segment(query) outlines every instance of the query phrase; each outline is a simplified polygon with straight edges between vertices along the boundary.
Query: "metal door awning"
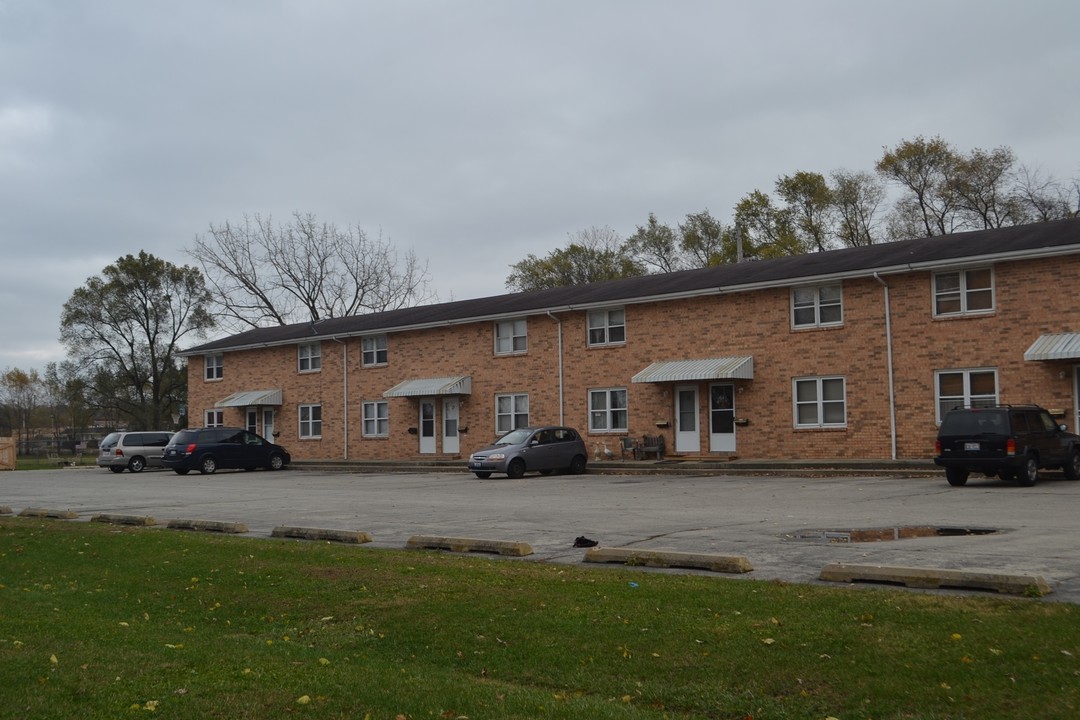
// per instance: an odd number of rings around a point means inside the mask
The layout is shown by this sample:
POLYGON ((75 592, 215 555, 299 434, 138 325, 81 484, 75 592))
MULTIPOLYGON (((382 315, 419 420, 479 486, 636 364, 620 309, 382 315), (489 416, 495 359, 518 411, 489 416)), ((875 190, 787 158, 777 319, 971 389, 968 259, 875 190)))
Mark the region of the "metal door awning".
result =
POLYGON ((1056 333, 1041 335, 1024 353, 1024 359, 1028 361, 1069 360, 1080 359, 1080 333, 1056 333))
POLYGON ((278 389, 269 389, 267 390, 245 391, 236 392, 216 402, 214 406, 220 408, 231 407, 274 406, 282 406, 282 391, 278 389))
POLYGON ((732 356, 693 360, 685 360, 661 362, 655 362, 633 376, 632 383, 642 383, 719 380, 724 379, 753 379, 753 356, 732 356))
POLYGON ((417 397, 447 395, 466 395, 471 394, 471 376, 456 376, 452 377, 412 379, 404 381, 385 391, 382 397, 417 397))

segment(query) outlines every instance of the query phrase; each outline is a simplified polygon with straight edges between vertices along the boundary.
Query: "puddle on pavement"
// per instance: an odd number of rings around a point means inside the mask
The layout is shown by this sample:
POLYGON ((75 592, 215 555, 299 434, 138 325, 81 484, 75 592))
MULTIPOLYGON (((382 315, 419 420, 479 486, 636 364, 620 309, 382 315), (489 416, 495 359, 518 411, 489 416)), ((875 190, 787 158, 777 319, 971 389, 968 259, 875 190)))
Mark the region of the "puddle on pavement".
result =
POLYGON ((996 528, 941 526, 891 526, 893 527, 854 529, 804 529, 785 535, 786 539, 792 540, 826 542, 841 544, 896 541, 916 538, 935 537, 959 537, 989 535, 1001 532, 996 528))

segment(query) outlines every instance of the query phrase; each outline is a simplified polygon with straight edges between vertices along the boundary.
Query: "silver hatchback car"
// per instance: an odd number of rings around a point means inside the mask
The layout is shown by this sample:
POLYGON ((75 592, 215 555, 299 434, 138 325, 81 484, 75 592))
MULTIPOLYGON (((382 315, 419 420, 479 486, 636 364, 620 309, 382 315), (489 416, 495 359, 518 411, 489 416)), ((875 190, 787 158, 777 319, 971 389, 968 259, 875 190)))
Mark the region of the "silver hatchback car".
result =
POLYGON ((557 471, 578 474, 585 472, 587 461, 587 449, 579 433, 571 428, 559 426, 518 428, 504 435, 493 444, 476 451, 470 457, 467 468, 479 478, 485 479, 496 473, 505 473, 509 478, 516 479, 522 477, 527 471, 536 471, 544 475, 557 471))

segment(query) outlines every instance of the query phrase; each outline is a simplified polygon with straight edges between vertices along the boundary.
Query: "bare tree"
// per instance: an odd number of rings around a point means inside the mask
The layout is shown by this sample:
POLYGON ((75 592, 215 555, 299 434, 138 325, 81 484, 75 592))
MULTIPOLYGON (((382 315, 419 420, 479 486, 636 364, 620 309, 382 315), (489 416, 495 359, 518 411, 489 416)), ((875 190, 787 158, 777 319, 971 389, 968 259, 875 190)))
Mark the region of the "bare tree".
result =
POLYGON ((885 189, 880 180, 873 175, 864 171, 852 172, 844 170, 836 170, 831 173, 833 205, 836 213, 836 231, 838 239, 846 247, 853 247, 870 245, 880 241, 878 226, 880 222, 879 209, 885 197, 885 189))
POLYGON ((410 250, 401 258, 392 244, 380 236, 373 241, 359 226, 342 230, 331 224, 318 222, 314 215, 296 212, 289 223, 277 226, 270 217, 245 217, 242 224, 210 225, 209 235, 197 237, 189 255, 199 262, 214 292, 224 323, 237 330, 398 309, 432 299, 427 269, 410 250))
POLYGON ((1080 180, 1073 180, 1070 186, 1064 186, 1053 178, 1042 174, 1039 170, 1022 166, 1017 173, 1016 188, 1015 192, 1027 216, 1035 221, 1045 221, 1076 217, 1080 214, 1080 180))

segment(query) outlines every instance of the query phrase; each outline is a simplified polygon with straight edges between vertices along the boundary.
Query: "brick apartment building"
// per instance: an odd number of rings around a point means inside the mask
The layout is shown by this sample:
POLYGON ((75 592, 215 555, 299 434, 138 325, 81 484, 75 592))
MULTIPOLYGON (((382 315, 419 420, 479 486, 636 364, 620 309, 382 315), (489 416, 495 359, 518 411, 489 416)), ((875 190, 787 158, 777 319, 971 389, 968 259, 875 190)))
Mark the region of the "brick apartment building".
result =
POLYGON ((662 434, 671 457, 923 459, 931 456, 941 409, 961 404, 1040 403, 1076 429, 1080 400, 1080 220, 1064 220, 555 289, 430 305, 380 313, 247 331, 189 349, 189 424, 239 425, 278 439, 299 459, 461 458, 511 428, 528 424, 567 424, 579 428, 591 448, 606 446, 618 455, 621 438, 662 434))

